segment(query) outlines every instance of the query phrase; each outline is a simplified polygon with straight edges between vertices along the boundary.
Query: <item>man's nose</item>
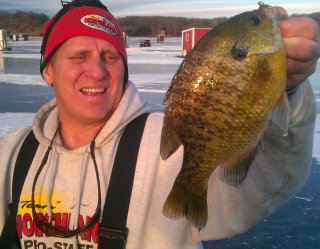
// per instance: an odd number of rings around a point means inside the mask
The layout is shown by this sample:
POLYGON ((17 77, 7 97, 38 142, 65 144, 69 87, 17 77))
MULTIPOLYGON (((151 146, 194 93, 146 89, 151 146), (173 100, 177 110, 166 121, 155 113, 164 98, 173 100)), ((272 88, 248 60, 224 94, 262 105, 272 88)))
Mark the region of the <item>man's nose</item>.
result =
POLYGON ((95 56, 90 62, 87 71, 87 75, 93 78, 97 79, 101 79, 107 76, 108 74, 107 66, 101 56, 95 56))

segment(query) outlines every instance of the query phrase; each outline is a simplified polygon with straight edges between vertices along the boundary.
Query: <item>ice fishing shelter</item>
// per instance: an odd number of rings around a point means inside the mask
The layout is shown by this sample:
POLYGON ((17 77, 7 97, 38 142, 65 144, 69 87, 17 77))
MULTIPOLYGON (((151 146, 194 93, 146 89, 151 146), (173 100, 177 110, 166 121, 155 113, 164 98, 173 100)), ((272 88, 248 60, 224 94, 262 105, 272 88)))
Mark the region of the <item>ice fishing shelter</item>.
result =
POLYGON ((126 48, 130 47, 128 45, 128 36, 124 31, 123 33, 123 37, 125 44, 126 48))
POLYGON ((165 31, 161 31, 156 34, 158 44, 159 43, 164 43, 165 41, 165 31))
POLYGON ((7 34, 5 30, 1 29, 0 30, 0 51, 5 50, 7 50, 8 49, 7 44, 7 34))
POLYGON ((14 41, 27 41, 29 38, 27 33, 18 33, 16 34, 11 34, 11 39, 14 41))
POLYGON ((193 48, 196 44, 201 38, 204 35, 209 31, 212 29, 210 28, 189 28, 191 29, 183 30, 182 33, 182 55, 184 56, 193 49, 193 48))

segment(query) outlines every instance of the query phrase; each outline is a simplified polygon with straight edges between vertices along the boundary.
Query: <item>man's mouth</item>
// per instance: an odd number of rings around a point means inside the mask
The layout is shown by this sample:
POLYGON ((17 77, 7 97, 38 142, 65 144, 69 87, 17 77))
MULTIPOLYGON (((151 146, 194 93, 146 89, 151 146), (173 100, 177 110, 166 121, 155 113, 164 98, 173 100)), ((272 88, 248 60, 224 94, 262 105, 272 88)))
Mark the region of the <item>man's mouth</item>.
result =
POLYGON ((106 88, 82 88, 81 91, 82 93, 87 94, 103 94, 106 90, 106 88))

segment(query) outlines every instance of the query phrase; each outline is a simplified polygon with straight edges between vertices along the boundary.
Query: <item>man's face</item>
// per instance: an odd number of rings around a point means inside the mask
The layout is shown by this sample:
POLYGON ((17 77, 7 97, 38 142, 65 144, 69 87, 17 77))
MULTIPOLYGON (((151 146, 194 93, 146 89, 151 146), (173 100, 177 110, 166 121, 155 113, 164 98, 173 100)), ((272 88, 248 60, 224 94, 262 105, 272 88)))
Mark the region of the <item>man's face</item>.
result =
POLYGON ((51 60, 44 69, 43 74, 44 78, 48 84, 53 84, 60 117, 61 120, 67 120, 85 125, 102 123, 108 120, 116 108, 120 101, 123 93, 124 68, 124 64, 121 56, 112 44, 104 40, 92 37, 84 36, 76 36, 65 41, 56 52, 51 60))

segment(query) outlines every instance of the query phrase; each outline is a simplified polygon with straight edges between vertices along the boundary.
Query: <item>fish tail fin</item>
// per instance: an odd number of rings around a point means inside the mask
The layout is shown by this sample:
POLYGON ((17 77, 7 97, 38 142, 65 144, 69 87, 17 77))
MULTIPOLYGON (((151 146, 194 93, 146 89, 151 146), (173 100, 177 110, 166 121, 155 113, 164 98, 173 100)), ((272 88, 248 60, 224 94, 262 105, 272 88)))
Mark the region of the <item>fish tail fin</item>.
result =
POLYGON ((188 220, 188 222, 199 229, 201 229, 206 225, 208 213, 207 208, 207 192, 206 188, 201 191, 195 193, 188 191, 186 186, 185 186, 176 182, 175 183, 163 207, 163 214, 168 217, 172 219, 180 219, 184 217, 188 220))

